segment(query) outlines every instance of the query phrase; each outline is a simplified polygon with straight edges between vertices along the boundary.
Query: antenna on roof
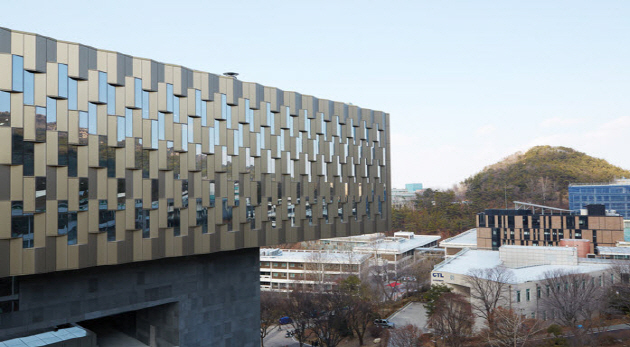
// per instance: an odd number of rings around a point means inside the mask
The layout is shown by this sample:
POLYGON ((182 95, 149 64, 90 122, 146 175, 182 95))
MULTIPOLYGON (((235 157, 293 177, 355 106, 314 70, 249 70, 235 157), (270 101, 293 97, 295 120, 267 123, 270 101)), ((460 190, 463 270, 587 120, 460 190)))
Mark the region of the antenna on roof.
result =
POLYGON ((237 79, 237 76, 240 74, 236 72, 224 72, 223 75, 229 77, 233 77, 231 78, 237 79))

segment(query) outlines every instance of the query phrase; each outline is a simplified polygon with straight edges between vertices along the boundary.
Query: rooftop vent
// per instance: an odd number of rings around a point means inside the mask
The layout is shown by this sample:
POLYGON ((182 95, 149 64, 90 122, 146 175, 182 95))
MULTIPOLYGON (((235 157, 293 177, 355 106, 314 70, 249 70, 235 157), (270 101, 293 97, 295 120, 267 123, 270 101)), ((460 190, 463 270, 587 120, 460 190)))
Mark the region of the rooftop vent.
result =
POLYGON ((239 74, 240 73, 232 72, 227 72, 223 73, 224 76, 231 77, 235 79, 237 79, 237 77, 239 74))

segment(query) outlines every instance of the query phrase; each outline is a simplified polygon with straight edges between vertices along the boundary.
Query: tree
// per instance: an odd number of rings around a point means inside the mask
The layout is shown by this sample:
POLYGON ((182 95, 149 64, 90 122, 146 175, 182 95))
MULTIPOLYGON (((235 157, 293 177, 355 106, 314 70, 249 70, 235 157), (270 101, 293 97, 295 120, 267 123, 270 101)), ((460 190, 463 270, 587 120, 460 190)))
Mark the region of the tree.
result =
POLYGON ((317 312, 317 307, 313 299, 313 294, 305 291, 303 287, 298 287, 290 293, 288 299, 285 301, 284 310, 291 319, 291 323, 290 323, 294 330, 294 336, 298 341, 300 347, 302 347, 305 341, 311 336, 312 332, 308 330, 311 324, 314 313, 317 312))
POLYGON ((422 296, 425 301, 424 306, 426 310, 427 317, 430 317, 433 313, 435 311, 436 303, 441 296, 445 293, 451 293, 451 288, 445 285, 441 284, 432 285, 430 289, 422 296))
POLYGON ((357 336, 360 345, 364 345, 364 336, 368 329, 371 323, 376 317, 376 307, 373 295, 367 285, 361 282, 359 278, 355 276, 351 276, 339 283, 339 290, 346 295, 347 307, 347 311, 346 318, 348 326, 357 336))
POLYGON ((338 291, 333 292, 315 294, 313 297, 317 310, 313 315, 311 328, 313 332, 324 347, 335 347, 351 332, 348 327, 346 317, 349 310, 346 305, 348 296, 338 291))
POLYGON ((466 281, 470 288, 471 302, 472 308, 476 315, 486 320, 490 329, 492 329, 494 311, 502 304, 508 302, 507 294, 509 290, 509 284, 514 282, 514 275, 512 271, 505 267, 501 266, 484 269, 473 269, 468 272, 466 281))
POLYGON ((406 325, 406 326, 392 330, 389 335, 388 346, 391 347, 419 347, 423 346, 421 339, 422 333, 422 329, 419 328, 413 325, 406 325))
POLYGON ((612 273, 615 280, 611 283, 607 297, 608 297, 609 307, 613 313, 630 314, 630 262, 626 261, 622 261, 615 264, 612 269, 612 273))
POLYGON ((543 277, 542 284, 546 295, 542 296, 543 307, 551 313, 552 319, 561 324, 570 328, 574 341, 583 343, 594 340, 592 335, 597 329, 597 319, 601 312, 605 310, 607 301, 605 295, 607 291, 604 286, 604 281, 595 281, 595 278, 587 274, 561 270, 547 271, 543 277))
POLYGON ((280 309, 282 303, 282 299, 279 293, 265 291, 261 291, 260 296, 260 305, 261 319, 260 317, 261 325, 260 331, 261 341, 261 346, 264 347, 264 339, 271 331, 272 327, 276 324, 278 319, 281 317, 282 313, 280 309))
POLYGON ((523 315, 515 312, 511 309, 507 309, 502 307, 497 307, 493 312, 493 325, 484 330, 483 334, 486 338, 489 345, 497 347, 523 347, 528 346, 535 335, 544 331, 547 325, 542 321, 537 319, 528 319, 523 315))
POLYGON ((436 336, 440 338, 443 346, 456 347, 460 347, 466 339, 471 333, 474 322, 474 318, 470 304, 464 297, 459 294, 453 293, 443 293, 435 303, 435 308, 429 319, 429 324, 433 330, 436 336))

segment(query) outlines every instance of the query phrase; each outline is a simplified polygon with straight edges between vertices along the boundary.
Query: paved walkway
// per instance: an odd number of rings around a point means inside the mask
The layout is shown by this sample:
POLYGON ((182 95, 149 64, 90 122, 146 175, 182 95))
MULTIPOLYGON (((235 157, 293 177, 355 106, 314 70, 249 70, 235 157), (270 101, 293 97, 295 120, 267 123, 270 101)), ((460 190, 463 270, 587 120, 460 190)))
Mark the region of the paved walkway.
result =
POLYGON ((400 328, 410 324, 416 326, 420 328, 425 332, 427 331, 427 321, 426 310, 421 302, 411 302, 396 312, 387 319, 394 323, 396 328, 400 328))

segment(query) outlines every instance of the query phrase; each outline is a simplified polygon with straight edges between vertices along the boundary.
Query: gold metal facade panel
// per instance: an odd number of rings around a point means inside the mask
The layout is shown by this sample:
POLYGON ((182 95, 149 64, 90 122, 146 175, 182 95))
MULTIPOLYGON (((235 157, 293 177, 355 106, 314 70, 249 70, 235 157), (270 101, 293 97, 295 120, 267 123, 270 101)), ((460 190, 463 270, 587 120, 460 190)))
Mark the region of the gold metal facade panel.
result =
POLYGON ((9 200, 0 201, 0 217, 9 222, 0 227, 0 276, 21 275, 255 247, 319 238, 353 235, 390 229, 389 115, 383 113, 212 74, 70 43, 26 33, 12 32, 11 53, 0 53, 0 92, 9 95, 9 124, 0 125, 0 144, 13 150, 0 152, 0 165, 9 166, 9 200), (56 47, 56 55, 45 51, 56 47), (14 61, 23 65, 16 71, 14 61))

